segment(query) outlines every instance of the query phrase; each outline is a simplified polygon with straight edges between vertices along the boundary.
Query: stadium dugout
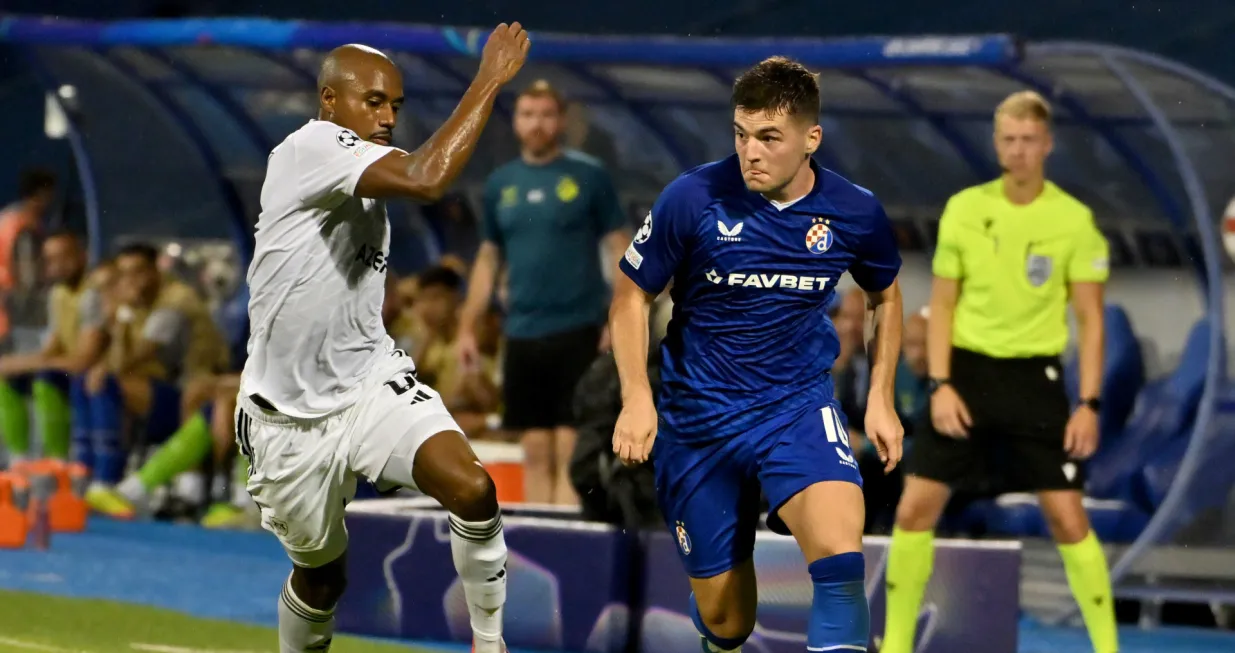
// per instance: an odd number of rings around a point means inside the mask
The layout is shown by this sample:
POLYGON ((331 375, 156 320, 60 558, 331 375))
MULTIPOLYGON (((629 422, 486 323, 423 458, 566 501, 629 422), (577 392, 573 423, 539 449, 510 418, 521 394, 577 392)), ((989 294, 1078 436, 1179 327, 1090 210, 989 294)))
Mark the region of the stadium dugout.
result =
MULTIPOLYGON (((1225 381, 1224 271, 1216 215, 1235 193, 1235 90, 1195 70, 1145 52, 1092 43, 1025 43, 1007 35, 821 40, 748 40, 534 34, 534 55, 514 87, 546 78, 580 105, 572 110, 570 138, 613 170, 634 221, 642 218, 660 187, 681 170, 731 153, 729 87, 737 71, 769 55, 788 55, 819 71, 824 95, 822 163, 878 192, 894 219, 906 258, 929 255, 942 203, 956 190, 999 174, 990 146, 991 110, 1016 89, 1033 88, 1052 100, 1059 114, 1050 177, 1091 206, 1111 244, 1115 278, 1151 271, 1189 270, 1197 283, 1202 320, 1180 326, 1179 365, 1168 365, 1163 378, 1144 383, 1145 356, 1124 312, 1170 323, 1172 309, 1150 302, 1113 308, 1120 331, 1108 337, 1108 358, 1122 365, 1106 382, 1105 403, 1122 405, 1123 415, 1104 416, 1104 442, 1094 520, 1124 542, 1113 570, 1123 596, 1235 603, 1235 563, 1211 547, 1232 537, 1235 439, 1235 389, 1225 381)), ((486 30, 405 25, 300 23, 252 19, 92 22, 9 16, 0 20, 0 44, 12 60, 4 86, 10 125, 45 119, 72 166, 94 257, 126 235, 225 240, 247 264, 266 154, 316 110, 314 76, 325 51, 344 42, 362 42, 387 50, 404 72, 408 99, 396 139, 404 145, 418 143, 447 116, 473 73, 486 30)), ((442 226, 412 207, 392 207, 395 235, 411 268, 432 260, 446 247, 442 226)), ((460 187, 473 198, 486 171, 517 152, 508 125, 513 96, 506 94, 460 187)), ((982 508, 987 530, 1011 536, 1041 536, 1043 526, 1031 507, 1013 498, 982 508)), ((46 151, 44 134, 19 133, 15 151, 46 151)))

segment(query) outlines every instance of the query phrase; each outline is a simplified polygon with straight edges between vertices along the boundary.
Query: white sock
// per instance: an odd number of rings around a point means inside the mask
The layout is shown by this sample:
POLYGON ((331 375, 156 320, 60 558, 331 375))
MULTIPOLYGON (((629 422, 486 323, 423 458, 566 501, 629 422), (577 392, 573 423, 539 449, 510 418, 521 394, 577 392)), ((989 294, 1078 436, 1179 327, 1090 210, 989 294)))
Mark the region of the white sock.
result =
POLYGON ((116 487, 116 491, 132 503, 137 508, 144 511, 148 503, 149 493, 142 483, 139 477, 135 474, 130 474, 123 479, 116 487))
POLYGON ((231 490, 231 494, 230 501, 235 507, 247 510, 251 509, 255 510, 256 506, 244 483, 233 482, 231 490))
POLYGON ((175 497, 192 504, 201 504, 206 498, 207 489, 205 475, 197 471, 179 473, 173 481, 175 497))
POLYGON ((475 653, 501 653, 502 611, 506 598, 506 573, 507 549, 505 544, 500 514, 491 520, 480 522, 468 522, 450 514, 452 557, 463 586, 469 609, 470 620, 474 635, 475 653))
POLYGON ((278 613, 278 633, 280 645, 279 653, 324 653, 330 649, 335 623, 333 608, 326 611, 310 608, 293 593, 290 577, 285 583, 279 600, 278 613))
POLYGON ((230 477, 227 473, 216 472, 211 476, 210 491, 210 503, 217 503, 228 502, 230 499, 230 477))

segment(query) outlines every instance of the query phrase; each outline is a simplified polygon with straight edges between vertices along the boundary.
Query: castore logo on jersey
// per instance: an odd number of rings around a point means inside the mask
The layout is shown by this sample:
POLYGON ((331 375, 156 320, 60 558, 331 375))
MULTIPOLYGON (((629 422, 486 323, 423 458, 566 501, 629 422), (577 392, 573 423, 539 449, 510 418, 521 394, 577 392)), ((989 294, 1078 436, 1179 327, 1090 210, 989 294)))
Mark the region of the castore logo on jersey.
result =
POLYGON ((742 242, 740 235, 743 229, 743 222, 739 221, 731 228, 726 225, 723 221, 717 219, 717 225, 720 235, 716 237, 718 241, 727 242, 742 242))

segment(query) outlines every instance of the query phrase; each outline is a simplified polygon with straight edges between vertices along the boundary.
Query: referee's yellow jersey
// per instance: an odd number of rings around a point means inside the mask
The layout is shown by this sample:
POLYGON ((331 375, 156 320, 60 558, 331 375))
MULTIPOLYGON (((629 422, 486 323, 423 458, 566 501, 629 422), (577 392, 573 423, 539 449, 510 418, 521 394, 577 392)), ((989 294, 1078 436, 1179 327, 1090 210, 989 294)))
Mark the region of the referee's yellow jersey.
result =
POLYGON ((1048 181, 1042 193, 1028 205, 1015 205, 1005 198, 1002 178, 961 191, 950 198, 940 222, 937 245, 932 266, 934 275, 962 282, 953 321, 952 346, 997 358, 1011 358, 1058 355, 1065 349, 1068 337, 1067 314, 1070 282, 1105 282, 1109 276, 1108 247, 1088 207, 1048 181))

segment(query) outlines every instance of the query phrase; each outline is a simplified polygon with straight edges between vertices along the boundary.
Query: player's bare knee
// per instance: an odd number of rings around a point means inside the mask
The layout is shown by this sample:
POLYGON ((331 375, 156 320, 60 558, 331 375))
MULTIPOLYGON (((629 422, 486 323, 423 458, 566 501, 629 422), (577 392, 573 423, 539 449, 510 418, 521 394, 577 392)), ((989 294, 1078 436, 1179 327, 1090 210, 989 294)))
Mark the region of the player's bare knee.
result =
POLYGON ((293 571, 291 579, 292 590, 301 601, 311 608, 324 611, 333 609, 345 591, 347 583, 345 558, 341 557, 323 566, 312 568, 296 566, 293 571))
POLYGON ((484 521, 495 517, 499 510, 496 487, 490 475, 481 467, 477 465, 459 475, 456 481, 448 491, 450 495, 449 501, 442 501, 443 505, 452 513, 458 517, 468 521, 484 521))
POLYGON ((697 596, 699 616, 708 630, 714 635, 722 639, 744 641, 753 633, 755 625, 755 610, 742 605, 740 601, 717 600, 713 601, 699 601, 697 596))
POLYGON ((933 513, 920 503, 906 500, 902 500, 898 505, 896 513, 896 527, 906 531, 922 531, 933 530, 937 523, 937 518, 933 513))
POLYGON ((1040 494, 1040 504, 1048 527, 1054 539, 1061 544, 1072 544, 1082 541, 1090 532, 1091 526, 1079 492, 1048 492, 1040 494))
POLYGON ((1089 526, 1087 521, 1072 519, 1054 519, 1047 517, 1048 527, 1055 541, 1061 544, 1075 544, 1084 540, 1090 530, 1089 526))
POLYGON ((910 476, 906 481, 905 488, 896 510, 896 526, 905 531, 926 531, 935 529, 950 496, 950 492, 946 485, 933 481, 910 476))
POLYGON ((748 559, 726 572, 706 579, 691 579, 696 614, 708 632, 722 640, 744 641, 755 630, 758 601, 757 585, 752 559, 748 559))

